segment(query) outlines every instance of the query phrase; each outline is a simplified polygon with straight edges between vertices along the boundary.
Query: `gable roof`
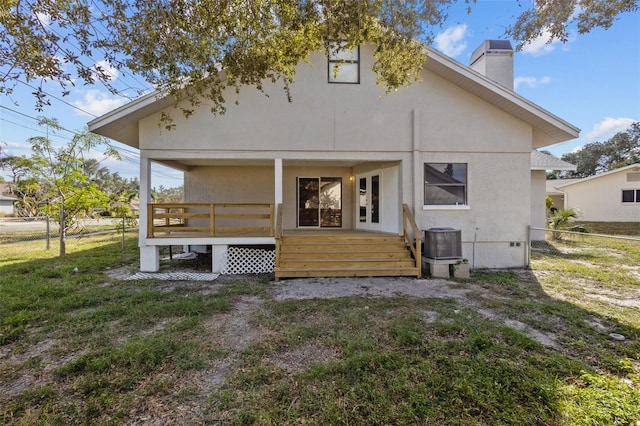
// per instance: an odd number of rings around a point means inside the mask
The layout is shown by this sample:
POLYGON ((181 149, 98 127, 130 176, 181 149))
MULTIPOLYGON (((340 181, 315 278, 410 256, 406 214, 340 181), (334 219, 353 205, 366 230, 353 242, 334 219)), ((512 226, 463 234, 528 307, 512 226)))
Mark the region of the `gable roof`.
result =
POLYGON ((582 180, 580 179, 551 179, 546 181, 546 195, 560 195, 564 193, 557 188, 582 180))
POLYGON ((580 179, 569 179, 566 181, 571 181, 560 185, 556 186, 556 188, 563 188, 568 186, 577 184, 596 179, 602 178, 602 177, 631 170, 638 172, 640 172, 640 163, 636 163, 624 167, 612 170, 602 173, 584 178, 580 179))
POLYGON ((577 170, 577 166, 562 160, 554 156, 540 152, 536 150, 532 150, 531 155, 531 170, 560 170, 573 171, 577 170))
MULTIPOLYGON (((521 120, 531 125, 534 129, 543 135, 543 141, 537 144, 536 148, 561 142, 578 137, 580 130, 569 123, 487 77, 443 54, 432 48, 427 47, 428 58, 423 68, 431 72, 521 120)), ((138 121, 175 104, 175 99, 159 91, 155 91, 105 114, 89 122, 88 126, 90 131, 113 139, 139 149, 138 121)))

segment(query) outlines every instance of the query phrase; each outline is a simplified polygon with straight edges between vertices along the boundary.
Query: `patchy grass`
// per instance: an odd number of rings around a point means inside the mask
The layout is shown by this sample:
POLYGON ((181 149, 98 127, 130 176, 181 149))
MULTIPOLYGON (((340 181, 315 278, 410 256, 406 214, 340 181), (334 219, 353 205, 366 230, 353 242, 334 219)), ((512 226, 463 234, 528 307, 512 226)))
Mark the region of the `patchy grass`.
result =
POLYGON ((576 221, 577 224, 582 224, 588 226, 592 233, 607 235, 615 235, 636 237, 640 237, 640 224, 637 222, 594 222, 576 221))
MULTIPOLYGON (((5 424, 120 424, 124 423, 187 424, 386 424, 633 425, 640 420, 640 322, 637 305, 640 281, 616 271, 623 267, 630 271, 640 263, 636 249, 613 243, 605 248, 588 243, 582 249, 570 242, 553 242, 564 257, 535 253, 531 271, 483 271, 449 284, 458 296, 368 298, 364 297, 277 301, 273 296, 273 284, 263 277, 194 282, 121 281, 107 272, 136 267, 137 243, 129 238, 122 252, 119 238, 104 236, 78 241, 65 259, 55 258, 55 250, 46 252, 11 245, 0 260, 0 421, 5 424), (624 343, 610 339, 612 331, 626 336, 624 343)), ((195 264, 179 259, 171 267, 190 268, 195 264)), ((429 287, 429 282, 411 281, 429 287)))
MULTIPOLYGON (((40 241, 40 244, 45 244, 47 237, 46 229, 41 229, 13 231, 3 229, 0 233, 0 245, 12 244, 33 241, 40 241)), ((80 228, 73 228, 67 232, 67 241, 77 238, 84 238, 88 235, 94 233, 113 232, 117 232, 122 229, 121 225, 115 224, 105 224, 103 225, 90 225, 80 228)), ((51 230, 49 237, 53 248, 57 247, 59 235, 58 228, 51 230)), ((127 232, 131 231, 127 227, 127 232)))

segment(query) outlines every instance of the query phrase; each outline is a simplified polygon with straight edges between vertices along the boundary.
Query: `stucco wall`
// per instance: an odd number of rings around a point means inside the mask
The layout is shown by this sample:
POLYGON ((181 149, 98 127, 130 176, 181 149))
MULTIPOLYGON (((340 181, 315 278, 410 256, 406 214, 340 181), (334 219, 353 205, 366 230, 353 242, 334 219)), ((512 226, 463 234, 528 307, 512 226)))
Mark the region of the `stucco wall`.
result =
POLYGON ((463 244, 463 254, 474 268, 489 267, 518 267, 524 265, 525 251, 525 244, 527 240, 527 226, 530 222, 531 213, 530 178, 530 153, 495 154, 477 153, 422 153, 423 162, 456 162, 467 163, 468 189, 467 187, 468 206, 445 208, 431 208, 425 207, 418 219, 418 226, 423 230, 435 227, 449 227, 460 230, 463 244))
POLYGON ((565 209, 565 200, 564 195, 552 195, 550 196, 553 202, 553 207, 558 210, 565 209))
POLYGON ((580 214, 579 220, 590 221, 600 221, 629 222, 640 221, 640 203, 622 203, 622 189, 640 189, 640 182, 627 182, 627 171, 622 171, 580 182, 562 188, 567 194, 566 199, 568 206, 578 210, 580 214))
POLYGON ((0 200, 0 214, 7 215, 13 215, 14 213, 14 208, 13 206, 14 200, 0 200))
MULTIPOLYGON (((542 170, 535 170, 531 172, 531 227, 540 228, 544 229, 546 226, 546 171, 542 170)), ((545 240, 545 235, 544 231, 533 231, 531 236, 533 240, 545 240)))
POLYGON ((348 151, 384 152, 411 151, 414 147, 413 110, 419 111, 419 140, 421 150, 450 151, 500 152, 531 149, 531 127, 447 81, 427 71, 422 73, 422 82, 386 95, 375 83, 375 76, 371 70, 371 52, 369 48, 362 47, 361 84, 327 84, 326 58, 319 54, 312 56, 313 66, 306 64, 300 66, 292 90, 293 102, 289 103, 279 85, 265 84, 268 97, 252 88, 243 88, 238 96, 234 91, 226 91, 227 112, 221 117, 212 116, 206 106, 202 106, 191 118, 185 119, 177 110, 166 110, 175 118, 176 130, 167 131, 158 126, 160 114, 152 115, 140 121, 141 149, 179 150, 187 145, 191 150, 206 151, 244 150, 249 151, 348 151))
POLYGON ((224 203, 272 203, 274 199, 274 167, 260 166, 233 167, 229 166, 201 166, 185 173, 185 202, 224 203))
MULTIPOLYGON (((355 197, 349 177, 369 168, 382 168, 390 163, 398 164, 399 204, 406 203, 413 207, 420 229, 447 226, 462 229, 463 253, 474 267, 516 267, 524 265, 526 234, 532 215, 530 157, 534 135, 531 126, 443 79, 425 71, 421 82, 387 95, 375 85, 375 75, 370 71, 371 53, 370 48, 362 48, 361 85, 327 84, 327 62, 321 54, 312 57, 313 66, 301 65, 292 89, 293 103, 288 103, 280 87, 266 84, 267 97, 251 88, 243 88, 238 96, 231 90, 226 95, 228 112, 222 117, 212 117, 206 105, 186 121, 177 110, 171 111, 177 127, 174 131, 162 131, 158 125, 160 114, 152 115, 140 121, 140 145, 150 158, 206 160, 211 159, 284 159, 283 185, 284 228, 294 228, 296 223, 296 176, 341 176, 343 180, 343 228, 353 228, 355 197), (423 210, 423 166, 425 162, 459 162, 468 164, 468 206, 460 209, 423 210), (287 166, 287 161, 304 161, 317 162, 308 166, 287 166), (328 162, 326 167, 316 164, 320 160, 328 162), (347 160, 352 166, 341 166, 347 160)), ((224 167, 202 166, 185 173, 185 195, 187 201, 274 202, 273 167, 224 167)))

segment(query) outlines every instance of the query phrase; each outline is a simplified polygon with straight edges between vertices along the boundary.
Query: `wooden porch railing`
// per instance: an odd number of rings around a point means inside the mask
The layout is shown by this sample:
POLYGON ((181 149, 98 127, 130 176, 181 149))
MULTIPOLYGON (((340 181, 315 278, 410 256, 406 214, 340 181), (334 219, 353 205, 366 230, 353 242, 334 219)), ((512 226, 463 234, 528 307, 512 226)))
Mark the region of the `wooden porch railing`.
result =
POLYGON ((403 204, 403 235, 406 243, 410 249, 416 261, 417 274, 417 278, 421 278, 422 274, 422 235, 416 223, 413 215, 407 204, 403 204), (410 227, 416 242, 414 242, 409 231, 409 227, 410 227))
POLYGON ((275 247, 275 266, 277 269, 280 265, 280 257, 282 240, 283 230, 283 207, 282 203, 278 203, 276 209, 275 232, 275 240, 276 244, 275 247))
POLYGON ((274 204, 248 203, 226 203, 222 204, 212 203, 152 203, 148 205, 147 236, 152 239, 159 233, 194 232, 206 233, 210 236, 250 236, 263 235, 274 236, 274 204))

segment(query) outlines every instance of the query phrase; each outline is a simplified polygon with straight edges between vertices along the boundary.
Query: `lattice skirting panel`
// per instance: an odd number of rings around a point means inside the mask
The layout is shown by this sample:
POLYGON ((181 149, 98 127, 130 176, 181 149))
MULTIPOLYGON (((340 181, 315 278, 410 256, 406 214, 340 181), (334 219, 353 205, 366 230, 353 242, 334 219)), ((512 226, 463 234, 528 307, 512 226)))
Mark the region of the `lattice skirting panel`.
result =
POLYGON ((255 249, 248 248, 228 247, 227 258, 221 272, 223 274, 245 274, 268 273, 273 272, 275 265, 275 250, 255 249))

